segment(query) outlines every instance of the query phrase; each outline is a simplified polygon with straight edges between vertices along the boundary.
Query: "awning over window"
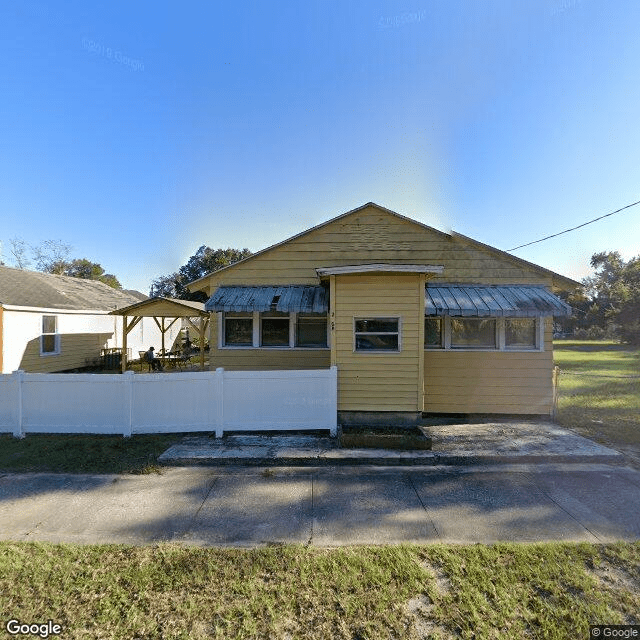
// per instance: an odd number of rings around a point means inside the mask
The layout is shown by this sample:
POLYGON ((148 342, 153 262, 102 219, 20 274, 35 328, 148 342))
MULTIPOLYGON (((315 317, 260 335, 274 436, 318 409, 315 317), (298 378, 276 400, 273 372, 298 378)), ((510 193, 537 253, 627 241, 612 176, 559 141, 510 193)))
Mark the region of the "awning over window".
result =
POLYGON ((207 311, 246 312, 263 312, 274 311, 288 313, 292 312, 301 313, 326 313, 328 309, 329 292, 325 287, 314 285, 286 285, 282 286, 220 286, 206 303, 205 307, 207 311))
POLYGON ((544 286, 524 285, 503 285, 499 286, 434 284, 426 286, 426 303, 425 314, 430 316, 477 317, 495 316, 502 317, 570 316, 572 311, 570 306, 547 290, 544 286))

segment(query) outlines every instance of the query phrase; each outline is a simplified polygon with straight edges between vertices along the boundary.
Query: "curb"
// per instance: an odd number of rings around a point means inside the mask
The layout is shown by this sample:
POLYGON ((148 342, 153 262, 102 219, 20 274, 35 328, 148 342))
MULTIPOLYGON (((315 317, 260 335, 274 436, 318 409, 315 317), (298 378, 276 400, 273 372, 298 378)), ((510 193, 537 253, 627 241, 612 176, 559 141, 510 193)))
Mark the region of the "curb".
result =
POLYGON ((517 455, 480 455, 476 454, 462 455, 433 454, 428 456, 398 456, 382 455, 369 449, 366 455, 332 456, 321 455, 315 456, 288 456, 284 453, 276 457, 270 456, 238 456, 228 457, 206 456, 166 456, 167 451, 158 459, 158 463, 165 466, 230 466, 309 467, 332 466, 361 466, 365 465, 386 466, 473 466, 509 464, 548 464, 552 463, 599 464, 624 464, 623 454, 571 455, 535 455, 529 454, 517 455))

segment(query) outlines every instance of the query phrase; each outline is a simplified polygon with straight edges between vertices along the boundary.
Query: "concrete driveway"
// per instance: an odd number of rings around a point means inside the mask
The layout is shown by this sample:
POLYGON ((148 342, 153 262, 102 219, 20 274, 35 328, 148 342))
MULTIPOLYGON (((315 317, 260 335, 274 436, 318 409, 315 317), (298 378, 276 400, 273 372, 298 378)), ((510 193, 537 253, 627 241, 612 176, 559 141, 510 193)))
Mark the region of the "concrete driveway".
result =
POLYGON ((274 543, 295 543, 329 546, 359 544, 516 541, 521 542, 558 540, 599 542, 640 539, 640 472, 627 467, 601 464, 559 464, 458 467, 323 467, 319 468, 173 467, 151 475, 0 474, 0 539, 87 543, 112 542, 147 544, 163 541, 216 546, 256 546, 274 543))

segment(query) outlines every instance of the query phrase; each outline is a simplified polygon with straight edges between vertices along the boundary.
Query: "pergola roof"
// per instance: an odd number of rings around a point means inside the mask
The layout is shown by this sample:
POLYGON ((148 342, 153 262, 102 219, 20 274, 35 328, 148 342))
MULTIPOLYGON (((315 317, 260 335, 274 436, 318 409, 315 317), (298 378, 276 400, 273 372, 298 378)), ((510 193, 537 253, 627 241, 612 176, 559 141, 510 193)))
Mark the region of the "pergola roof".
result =
POLYGON ((171 298, 158 297, 145 300, 141 302, 125 307, 119 308, 109 313, 113 315, 147 317, 190 317, 201 316, 206 317, 210 314, 204 309, 204 303, 182 300, 171 298))

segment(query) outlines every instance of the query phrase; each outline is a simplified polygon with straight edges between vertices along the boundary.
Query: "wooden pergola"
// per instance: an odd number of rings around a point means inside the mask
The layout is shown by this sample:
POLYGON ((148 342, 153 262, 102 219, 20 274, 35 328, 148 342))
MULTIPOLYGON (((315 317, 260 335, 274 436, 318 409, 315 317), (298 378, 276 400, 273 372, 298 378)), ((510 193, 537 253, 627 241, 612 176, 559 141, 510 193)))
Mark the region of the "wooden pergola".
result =
POLYGON ((209 324, 209 313, 205 311, 203 303, 182 300, 170 298, 157 297, 148 299, 138 303, 112 311, 109 315, 118 315, 123 317, 122 350, 122 372, 126 372, 127 362, 127 336, 138 323, 145 317, 153 317, 156 324, 161 331, 162 341, 161 349, 165 352, 165 334, 178 320, 185 319, 192 328, 198 333, 200 349, 200 366, 203 371, 205 364, 204 341, 205 333, 209 324))

